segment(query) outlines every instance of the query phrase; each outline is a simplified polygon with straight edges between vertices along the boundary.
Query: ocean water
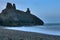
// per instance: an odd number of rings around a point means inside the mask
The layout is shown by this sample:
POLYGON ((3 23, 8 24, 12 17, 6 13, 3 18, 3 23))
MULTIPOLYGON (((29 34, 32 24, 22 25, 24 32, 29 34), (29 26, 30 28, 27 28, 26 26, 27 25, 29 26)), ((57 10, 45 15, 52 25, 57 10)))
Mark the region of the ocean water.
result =
POLYGON ((3 28, 5 29, 18 30, 23 31, 32 32, 41 33, 51 35, 55 35, 60 36, 60 24, 46 24, 42 26, 29 26, 25 27, 27 26, 15 27, 7 27, 3 28))

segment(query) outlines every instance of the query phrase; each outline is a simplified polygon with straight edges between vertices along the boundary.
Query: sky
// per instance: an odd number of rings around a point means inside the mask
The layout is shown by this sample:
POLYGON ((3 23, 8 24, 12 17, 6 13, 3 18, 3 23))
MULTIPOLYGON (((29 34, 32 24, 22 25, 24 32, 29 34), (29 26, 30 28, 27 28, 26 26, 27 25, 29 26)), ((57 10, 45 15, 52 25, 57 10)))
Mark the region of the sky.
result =
POLYGON ((26 11, 27 8, 30 8, 31 12, 31 14, 35 15, 40 18, 40 19, 44 21, 44 23, 60 23, 60 0, 0 0, 0 11, 1 13, 3 9, 5 9, 7 2, 9 2, 13 4, 14 2, 16 5, 16 9, 24 11, 26 11))

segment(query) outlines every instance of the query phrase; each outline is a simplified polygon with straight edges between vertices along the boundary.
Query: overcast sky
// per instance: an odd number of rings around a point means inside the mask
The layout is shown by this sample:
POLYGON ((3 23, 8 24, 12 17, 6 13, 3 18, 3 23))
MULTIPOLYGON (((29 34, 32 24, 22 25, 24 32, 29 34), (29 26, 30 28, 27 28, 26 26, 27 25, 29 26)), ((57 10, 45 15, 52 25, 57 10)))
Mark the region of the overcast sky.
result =
POLYGON ((26 8, 30 8, 31 12, 31 13, 35 15, 41 19, 46 23, 60 23, 60 0, 0 0, 0 12, 6 7, 6 3, 9 2, 13 4, 14 2, 16 4, 16 8, 20 10, 26 11, 26 8))

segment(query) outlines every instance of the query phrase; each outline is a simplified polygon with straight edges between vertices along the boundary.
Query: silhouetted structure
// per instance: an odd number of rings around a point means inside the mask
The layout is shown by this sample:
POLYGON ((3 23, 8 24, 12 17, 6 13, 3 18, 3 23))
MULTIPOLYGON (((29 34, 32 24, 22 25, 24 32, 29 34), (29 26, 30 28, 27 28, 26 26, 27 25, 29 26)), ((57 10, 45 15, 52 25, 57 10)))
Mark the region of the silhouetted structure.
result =
POLYGON ((12 8, 12 4, 11 3, 7 3, 6 9, 8 9, 12 8))
POLYGON ((2 24, 0 23, 0 25, 11 26, 17 26, 20 25, 18 26, 31 25, 43 25, 44 23, 42 20, 34 15, 32 15, 29 8, 28 7, 26 12, 19 10, 17 10, 15 4, 12 5, 11 3, 7 3, 7 5, 5 9, 1 12, 0 17, 1 20, 0 20, 1 23, 2 22, 2 24))
POLYGON ((17 10, 16 9, 16 7, 14 3, 13 5, 13 9, 17 10))
POLYGON ((26 13, 30 13, 30 9, 28 7, 26 13))

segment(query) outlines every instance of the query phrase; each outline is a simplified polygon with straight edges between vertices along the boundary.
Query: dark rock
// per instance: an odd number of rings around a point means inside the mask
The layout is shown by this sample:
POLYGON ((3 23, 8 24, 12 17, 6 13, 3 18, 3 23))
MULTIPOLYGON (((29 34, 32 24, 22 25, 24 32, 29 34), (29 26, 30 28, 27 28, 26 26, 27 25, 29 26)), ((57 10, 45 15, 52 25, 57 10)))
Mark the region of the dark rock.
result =
POLYGON ((34 15, 32 15, 29 8, 28 7, 26 12, 20 10, 16 10, 16 7, 14 3, 12 7, 12 4, 11 3, 7 3, 7 5, 5 9, 1 12, 0 17, 0 25, 9 26, 24 26, 28 25, 26 26, 35 25, 43 25, 45 23, 43 21, 34 15))
POLYGON ((7 3, 6 9, 9 9, 13 7, 11 3, 7 3))
POLYGON ((30 13, 30 9, 28 7, 26 13, 30 13))
POLYGON ((13 5, 13 9, 17 10, 16 9, 16 7, 14 3, 13 5))
POLYGON ((35 25, 43 25, 44 23, 42 20, 37 17, 33 15, 33 17, 35 25))

